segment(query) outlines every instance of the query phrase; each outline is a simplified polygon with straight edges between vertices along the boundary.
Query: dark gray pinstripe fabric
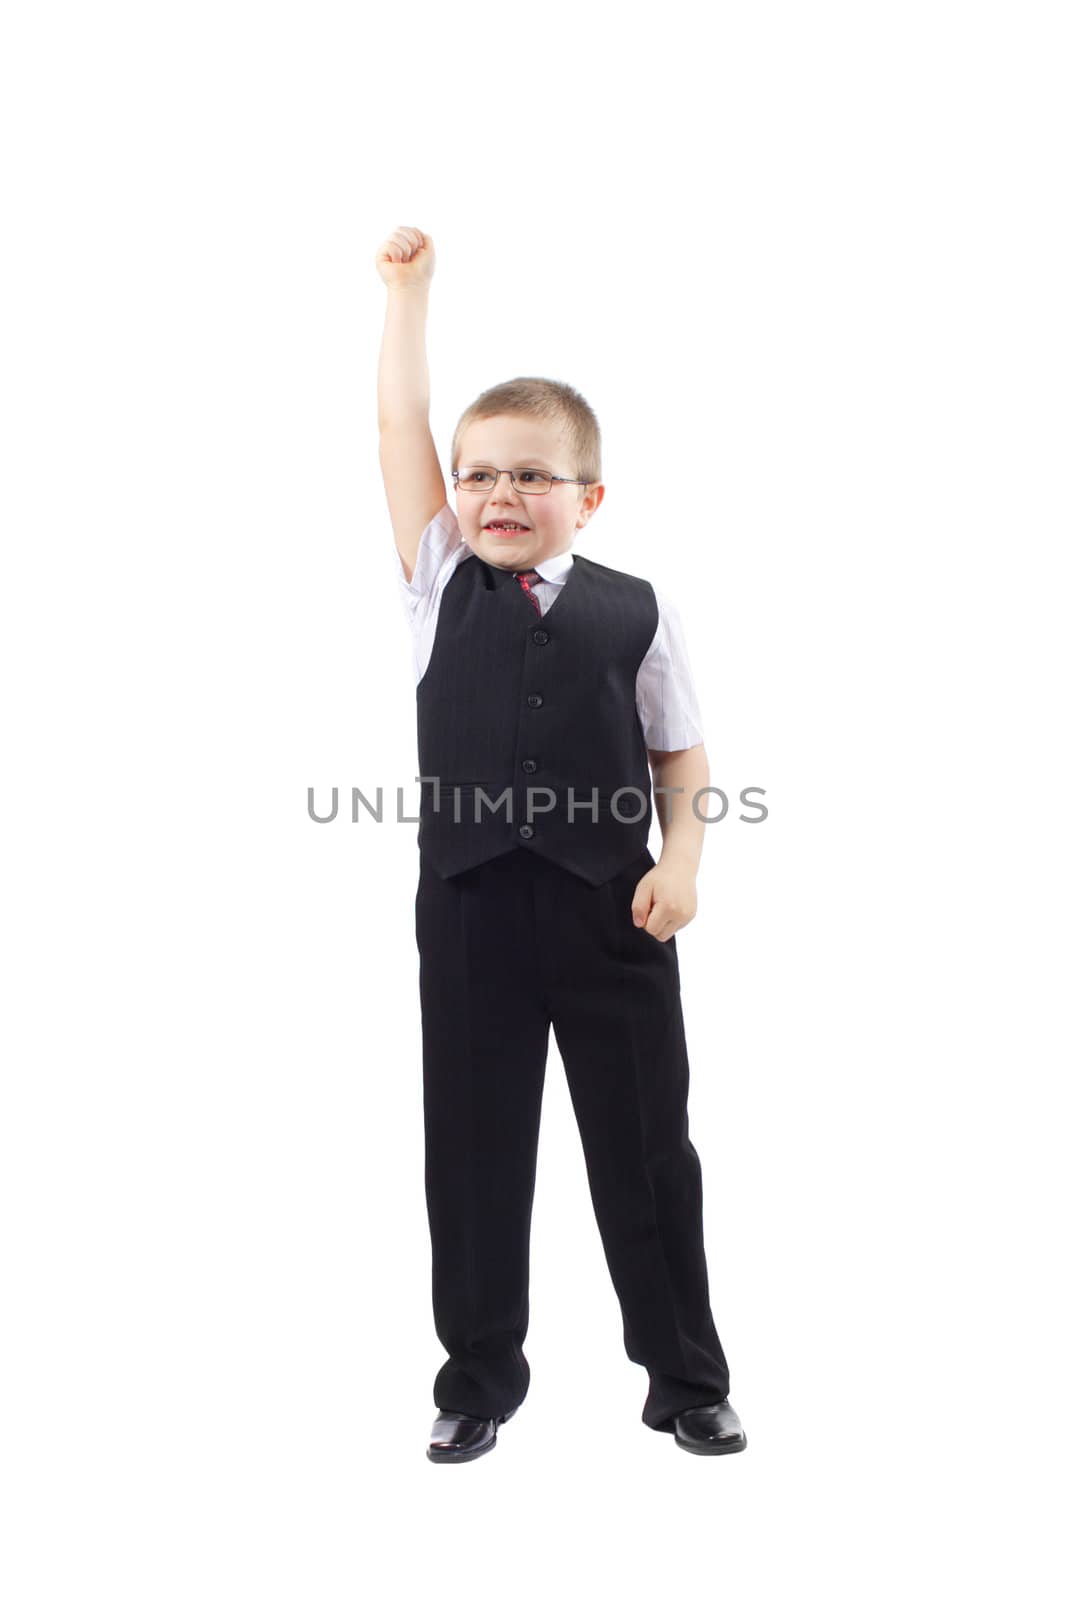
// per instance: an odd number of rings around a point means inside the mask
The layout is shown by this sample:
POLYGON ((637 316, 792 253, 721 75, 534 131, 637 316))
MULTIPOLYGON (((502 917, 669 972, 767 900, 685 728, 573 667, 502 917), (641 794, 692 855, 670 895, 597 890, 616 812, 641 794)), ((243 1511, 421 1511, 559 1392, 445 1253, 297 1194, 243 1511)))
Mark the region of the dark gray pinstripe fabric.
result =
POLYGON ((418 842, 440 876, 447 877, 518 846, 543 854, 592 883, 603 883, 646 847, 652 810, 648 760, 636 702, 635 677, 658 626, 658 609, 651 583, 576 555, 565 589, 540 621, 513 575, 472 555, 456 568, 442 595, 432 655, 416 690, 420 775, 424 779, 418 842), (475 787, 494 799, 510 788, 513 814, 475 809, 475 787), (526 807, 530 788, 548 790, 557 797, 554 810, 532 815, 526 807), (586 807, 568 818, 568 790, 577 806, 592 799, 598 790, 597 820, 586 807), (610 798, 623 788, 638 791, 616 801, 621 816, 613 815, 610 798), (537 770, 528 774, 521 763, 533 760, 537 770), (432 777, 440 780, 435 810, 432 777), (533 836, 522 837, 522 824, 533 826, 533 836))

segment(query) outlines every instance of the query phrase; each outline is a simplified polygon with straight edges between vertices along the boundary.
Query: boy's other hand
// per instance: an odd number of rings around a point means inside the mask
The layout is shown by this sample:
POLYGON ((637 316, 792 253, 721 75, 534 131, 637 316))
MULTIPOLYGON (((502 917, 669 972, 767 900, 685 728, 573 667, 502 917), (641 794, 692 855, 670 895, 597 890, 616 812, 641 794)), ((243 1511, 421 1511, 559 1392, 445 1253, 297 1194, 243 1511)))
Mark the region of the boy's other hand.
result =
POLYGON ((693 919, 697 909, 696 874, 683 866, 660 862, 646 873, 637 884, 631 904, 633 923, 663 943, 693 919))
POLYGON ((395 229, 381 245, 376 256, 376 264, 379 274, 390 289, 414 286, 429 286, 435 266, 435 252, 430 235, 414 227, 399 226, 395 229))

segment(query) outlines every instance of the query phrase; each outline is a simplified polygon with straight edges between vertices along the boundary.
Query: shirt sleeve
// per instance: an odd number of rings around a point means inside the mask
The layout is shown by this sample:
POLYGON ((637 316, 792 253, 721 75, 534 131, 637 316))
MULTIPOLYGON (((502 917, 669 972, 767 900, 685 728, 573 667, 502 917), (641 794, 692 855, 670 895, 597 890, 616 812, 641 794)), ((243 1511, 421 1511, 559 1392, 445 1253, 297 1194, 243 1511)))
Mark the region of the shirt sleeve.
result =
POLYGON ((455 558, 465 547, 460 533, 458 520, 451 506, 447 502, 421 533, 411 580, 405 577, 399 550, 393 543, 395 567, 401 592, 406 608, 413 616, 430 602, 454 568, 455 558))
POLYGON ((431 653, 442 592, 458 564, 470 551, 460 532, 458 520, 451 506, 447 502, 422 532, 411 579, 406 579, 399 551, 393 543, 394 560, 400 596, 411 628, 416 683, 424 672, 431 653))
POLYGON ((703 743, 701 717, 695 685, 686 649, 679 611, 673 600, 656 588, 659 622, 655 635, 638 671, 636 682, 637 705, 647 748, 663 751, 682 750, 703 743))

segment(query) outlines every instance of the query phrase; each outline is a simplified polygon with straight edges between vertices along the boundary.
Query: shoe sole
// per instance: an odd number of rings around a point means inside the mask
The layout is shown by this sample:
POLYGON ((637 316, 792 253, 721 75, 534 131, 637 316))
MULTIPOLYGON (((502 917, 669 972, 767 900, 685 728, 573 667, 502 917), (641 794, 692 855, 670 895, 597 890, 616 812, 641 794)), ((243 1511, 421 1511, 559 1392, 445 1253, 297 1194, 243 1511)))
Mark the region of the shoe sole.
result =
POLYGON ((684 1441, 675 1435, 675 1443, 682 1449, 688 1452, 703 1455, 714 1455, 739 1452, 745 1449, 747 1445, 747 1437, 743 1435, 740 1439, 719 1444, 711 1442, 700 1444, 684 1441))
MULTIPOLYGON (((482 1445, 474 1449, 454 1450, 447 1447, 428 1447, 426 1454, 428 1459, 435 1464, 449 1464, 466 1462, 477 1458, 495 1447, 497 1440, 497 1431, 494 1431, 493 1436, 482 1445)), ((516 1407, 497 1420, 497 1429, 514 1415, 516 1407)))
POLYGON ((463 1450, 429 1447, 426 1453, 429 1460, 436 1464, 452 1464, 466 1462, 477 1458, 495 1447, 497 1441, 495 1433, 490 1440, 475 1449, 463 1450))

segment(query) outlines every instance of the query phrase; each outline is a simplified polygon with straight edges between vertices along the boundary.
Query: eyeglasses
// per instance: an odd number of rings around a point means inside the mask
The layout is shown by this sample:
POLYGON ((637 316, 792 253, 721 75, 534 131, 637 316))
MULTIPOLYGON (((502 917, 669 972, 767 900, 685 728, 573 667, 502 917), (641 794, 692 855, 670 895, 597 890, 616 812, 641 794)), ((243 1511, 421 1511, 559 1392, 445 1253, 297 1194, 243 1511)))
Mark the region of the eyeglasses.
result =
POLYGON ((535 469, 495 469, 486 467, 472 467, 452 471, 452 476, 458 489, 481 494, 487 493, 495 487, 502 470, 511 477, 513 487, 520 495, 548 493, 555 482, 577 483, 587 487, 589 481, 562 477, 535 469))

